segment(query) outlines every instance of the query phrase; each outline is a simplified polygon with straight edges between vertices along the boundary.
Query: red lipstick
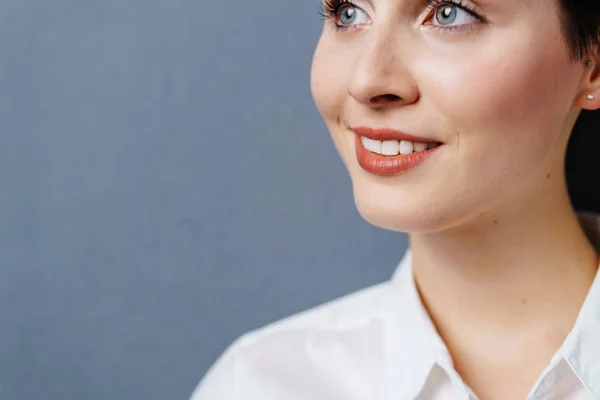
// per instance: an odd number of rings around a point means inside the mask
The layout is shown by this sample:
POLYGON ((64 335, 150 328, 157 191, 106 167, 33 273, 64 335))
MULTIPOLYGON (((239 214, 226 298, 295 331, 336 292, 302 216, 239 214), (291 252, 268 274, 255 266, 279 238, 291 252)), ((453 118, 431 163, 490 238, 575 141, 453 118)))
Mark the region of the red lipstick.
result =
POLYGON ((422 164, 434 154, 441 146, 440 142, 431 138, 424 138, 398 131, 387 129, 374 129, 361 127, 352 129, 355 133, 355 138, 356 154, 359 165, 365 170, 374 174, 384 176, 389 176, 398 175, 408 171, 422 164), (425 143, 437 146, 423 151, 410 153, 412 154, 389 156, 380 154, 367 150, 362 143, 361 136, 376 140, 392 140, 425 143))
POLYGON ((371 139, 384 141, 385 140, 400 140, 423 143, 440 143, 440 141, 433 138, 429 138, 421 137, 400 131, 391 129, 375 129, 367 127, 354 127, 350 129, 358 135, 363 136, 371 139))

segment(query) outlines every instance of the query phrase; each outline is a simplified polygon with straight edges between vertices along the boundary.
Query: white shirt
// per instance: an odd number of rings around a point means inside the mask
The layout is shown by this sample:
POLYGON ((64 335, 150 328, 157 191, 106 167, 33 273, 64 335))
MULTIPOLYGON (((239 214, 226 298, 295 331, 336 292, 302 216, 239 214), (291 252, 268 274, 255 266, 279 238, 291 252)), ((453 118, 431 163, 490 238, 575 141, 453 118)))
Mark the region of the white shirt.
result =
MULTIPOLYGON (((434 327, 419 297, 412 274, 412 252, 408 248, 391 280, 359 291, 248 333, 235 341, 212 367, 193 393, 191 400, 445 400, 451 399, 472 400, 478 399, 455 370, 447 348, 434 327)), ((600 271, 596 276, 572 330, 532 388, 526 400, 600 400, 600 271)), ((600 215, 579 213, 580 222, 595 245, 600 251, 600 215)))

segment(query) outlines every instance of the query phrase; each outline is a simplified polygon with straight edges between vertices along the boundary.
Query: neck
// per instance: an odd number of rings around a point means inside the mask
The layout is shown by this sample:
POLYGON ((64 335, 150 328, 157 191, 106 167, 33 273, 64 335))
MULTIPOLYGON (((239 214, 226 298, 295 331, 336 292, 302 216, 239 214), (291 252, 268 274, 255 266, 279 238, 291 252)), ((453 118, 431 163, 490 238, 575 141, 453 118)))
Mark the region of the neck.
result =
POLYGON ((415 280, 423 301, 442 337, 448 345, 451 353, 462 346, 476 349, 466 341, 476 340, 482 347, 502 343, 509 347, 517 343, 531 342, 532 338, 547 338, 549 346, 559 347, 572 328, 598 269, 598 253, 587 238, 571 205, 565 185, 550 196, 535 196, 537 201, 521 202, 518 208, 477 216, 477 220, 443 232, 422 234, 410 233, 409 240, 412 253, 415 280))

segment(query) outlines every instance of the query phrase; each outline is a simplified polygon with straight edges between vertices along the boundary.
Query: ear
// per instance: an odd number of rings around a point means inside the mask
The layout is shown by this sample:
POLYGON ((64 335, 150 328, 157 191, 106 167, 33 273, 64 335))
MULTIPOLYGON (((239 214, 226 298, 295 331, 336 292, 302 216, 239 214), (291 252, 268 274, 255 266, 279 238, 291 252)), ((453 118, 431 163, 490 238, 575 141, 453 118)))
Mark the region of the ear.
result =
POLYGON ((580 108, 586 110, 595 110, 600 109, 600 47, 594 47, 593 50, 588 53, 581 62, 585 70, 582 81, 580 93, 575 101, 575 105, 580 108))

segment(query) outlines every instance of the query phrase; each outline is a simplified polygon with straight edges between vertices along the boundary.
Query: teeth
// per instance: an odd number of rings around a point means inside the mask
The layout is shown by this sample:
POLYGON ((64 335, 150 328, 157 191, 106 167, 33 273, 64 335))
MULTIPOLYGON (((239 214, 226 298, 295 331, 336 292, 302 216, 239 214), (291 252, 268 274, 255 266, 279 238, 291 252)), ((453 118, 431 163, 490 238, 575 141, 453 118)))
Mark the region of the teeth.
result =
POLYGON ((428 148, 428 144, 424 143, 414 143, 414 151, 416 152, 420 152, 425 150, 428 148))
POLYGON ((390 140, 382 141, 375 140, 362 136, 361 135, 361 140, 364 147, 368 150, 375 153, 388 156, 394 156, 399 154, 406 155, 416 152, 421 152, 435 147, 440 144, 432 143, 424 143, 405 141, 390 140))
POLYGON ((413 153, 414 147, 412 142, 408 141, 400 141, 399 146, 399 148, 400 154, 405 155, 407 155, 413 153))
POLYGON ((387 141, 383 141, 382 143, 382 147, 381 154, 390 156, 394 156, 399 154, 399 148, 398 141, 394 140, 389 140, 387 141))
POLYGON ((382 148, 382 142, 380 141, 375 140, 362 136, 361 139, 364 147, 368 150, 375 153, 382 154, 381 150, 382 148))

